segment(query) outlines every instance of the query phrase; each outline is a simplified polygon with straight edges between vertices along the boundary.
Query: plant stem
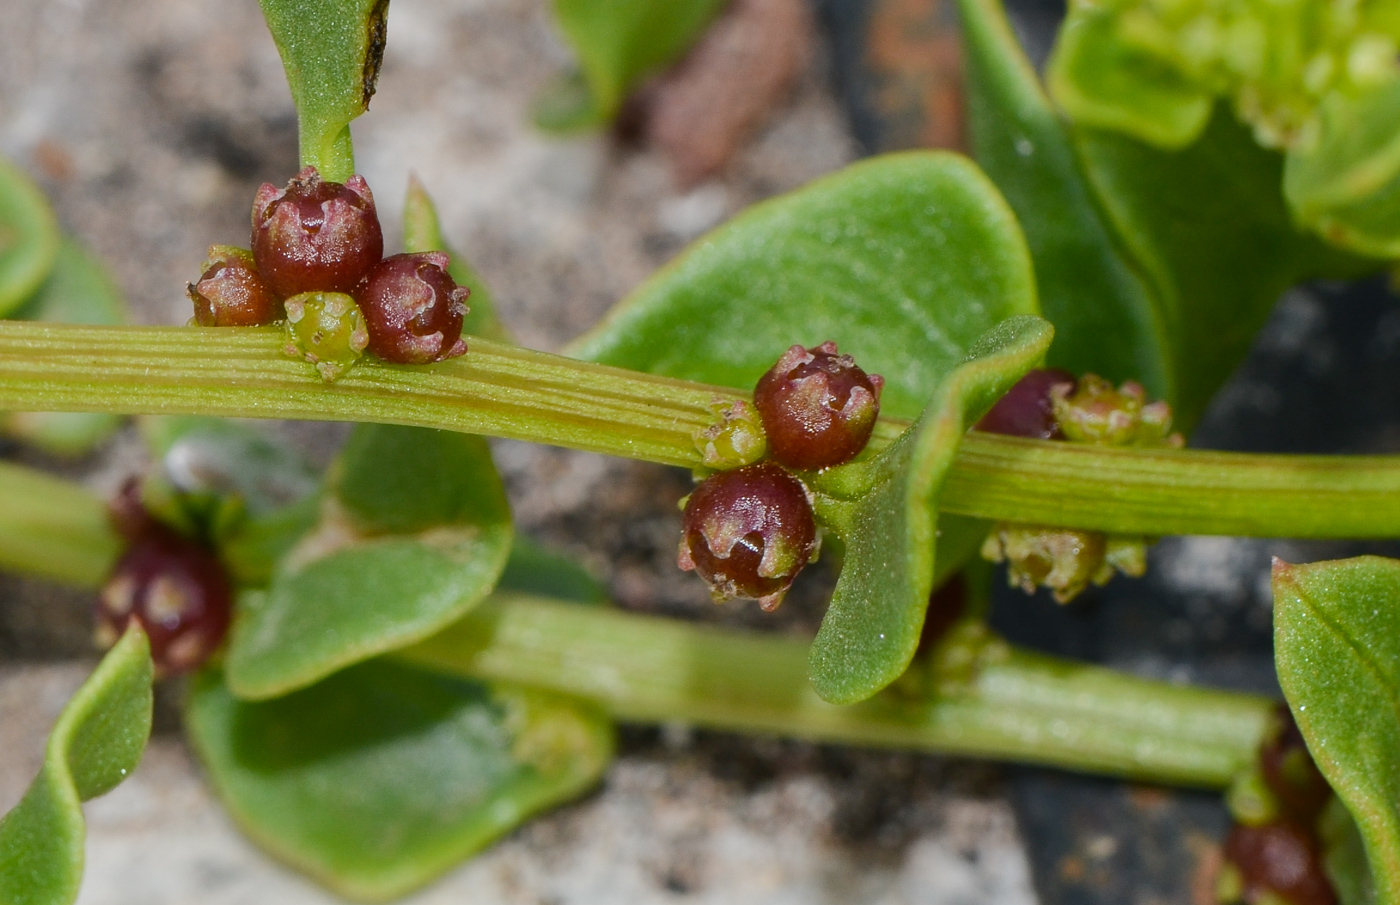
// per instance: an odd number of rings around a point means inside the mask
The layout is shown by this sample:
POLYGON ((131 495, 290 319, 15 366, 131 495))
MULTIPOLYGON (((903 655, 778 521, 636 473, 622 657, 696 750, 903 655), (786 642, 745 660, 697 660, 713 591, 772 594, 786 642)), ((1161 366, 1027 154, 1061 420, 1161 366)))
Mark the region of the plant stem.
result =
POLYGON ((120 542, 108 522, 105 508, 97 497, 80 486, 19 466, 0 462, 0 570, 30 574, 84 587, 97 586, 108 572, 120 549, 120 542))
POLYGON ((915 690, 920 660, 896 687, 853 707, 830 705, 817 698, 807 679, 808 643, 521 596, 500 595, 446 632, 394 655, 431 669, 480 678, 521 682, 595 700, 617 718, 647 722, 679 721, 706 727, 1043 764, 1154 782, 1222 789, 1255 756, 1272 704, 1262 697, 1155 682, 1019 650, 997 641, 965 681, 935 696, 915 690))
MULTIPOLYGON (((281 332, 275 328, 101 328, 0 321, 0 411, 106 411, 124 413, 197 413, 220 416, 370 421, 428 426, 526 440, 692 468, 701 465, 691 434, 713 421, 712 403, 742 398, 739 391, 631 372, 474 338, 466 357, 416 369, 365 361, 334 385, 325 385, 306 364, 283 357, 281 332)), ((1400 537, 1400 457, 1250 455, 1193 451, 1113 449, 972 433, 962 443, 939 500, 941 510, 975 517, 1134 534, 1209 534, 1298 537, 1400 537)), ((907 422, 882 418, 871 446, 880 449, 907 427, 907 422)))

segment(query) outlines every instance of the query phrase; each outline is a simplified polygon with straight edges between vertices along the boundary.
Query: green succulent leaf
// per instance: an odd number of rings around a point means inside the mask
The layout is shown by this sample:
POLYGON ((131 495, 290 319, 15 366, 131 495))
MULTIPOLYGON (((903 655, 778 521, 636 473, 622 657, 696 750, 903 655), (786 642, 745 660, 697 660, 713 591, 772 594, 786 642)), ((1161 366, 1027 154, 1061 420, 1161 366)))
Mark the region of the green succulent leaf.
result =
POLYGON ((1198 420, 1210 398, 1239 364, 1282 291, 1308 278, 1352 278, 1377 269, 1380 264, 1332 249, 1296 228, 1281 194, 1282 160, 1278 154, 1262 149, 1226 109, 1218 108, 1199 141, 1182 151, 1159 150, 1117 133, 1077 128, 1074 134, 1083 168, 1115 232, 1153 289, 1171 358, 1168 366, 1177 383, 1173 401, 1177 423, 1187 430, 1198 420))
POLYGON ((542 127, 577 128, 611 122, 629 93, 647 76, 680 58, 728 0, 554 0, 554 14, 560 29, 577 54, 588 95, 581 95, 575 78, 562 83, 548 94, 546 106, 536 118, 542 127), (567 85, 572 85, 571 100, 563 101, 567 85))
MULTIPOLYGON (((103 265, 89 252, 72 239, 63 237, 48 278, 37 291, 9 316, 15 319, 77 324, 118 325, 127 321, 124 299, 103 265)), ((44 412, 0 414, 0 431, 62 456, 76 456, 89 452, 112 433, 120 423, 120 416, 106 413, 44 412)))
POLYGON ((465 257, 451 250, 442 234, 440 222, 435 206, 423 185, 416 177, 411 177, 406 197, 404 213, 404 244, 406 252, 444 251, 450 255, 451 263, 448 270, 455 282, 470 289, 470 311, 464 320, 463 332, 501 342, 514 342, 512 335, 498 318, 492 294, 486 284, 465 257))
POLYGON ((385 45, 388 0, 259 0, 265 19, 279 51, 298 116, 301 164, 317 167, 323 179, 342 183, 355 172, 349 123, 366 110, 374 92, 385 45))
POLYGON ((524 536, 516 536, 496 590, 593 605, 604 605, 610 602, 607 589, 584 568, 570 559, 550 551, 524 536))
POLYGON ((484 439, 470 435, 384 425, 358 425, 332 473, 318 524, 288 553, 266 589, 242 593, 227 662, 228 685, 241 697, 257 699, 279 695, 319 680, 340 668, 424 638, 462 615, 487 596, 505 566, 512 539, 509 506, 484 439))
POLYGON ((1376 905, 1376 896, 1362 838, 1354 820, 1344 804, 1335 796, 1330 799, 1319 820, 1317 829, 1322 851, 1323 867, 1335 890, 1342 905, 1376 905))
POLYGON ((1287 152, 1284 173, 1284 193, 1298 220, 1332 243, 1358 253, 1391 259, 1400 258, 1400 77, 1370 90, 1357 93, 1332 92, 1322 101, 1317 112, 1317 128, 1287 152))
POLYGON ((34 293, 50 273, 59 250, 60 236, 55 215, 41 192, 24 173, 6 159, 0 156, 0 317, 8 316, 34 293))
POLYGON ((986 410, 1028 370, 1043 359, 1054 332, 1049 324, 1036 316, 1011 317, 986 333, 939 385, 923 415, 898 440, 870 462, 845 467, 865 470, 870 487, 855 500, 849 530, 845 533, 846 555, 833 599, 810 651, 810 675, 817 694, 830 703, 847 704, 867 699, 902 675, 916 651, 934 579, 940 541, 937 502, 940 487, 963 435, 986 410))
POLYGON ((107 793, 129 775, 140 760, 151 729, 153 668, 146 635, 134 622, 63 710, 50 736, 41 771, 19 804, 0 820, 0 901, 10 905, 66 905, 76 900, 83 870, 85 823, 80 803, 107 793))
POLYGON ((1275 560, 1273 580, 1276 665, 1281 686, 1317 765, 1355 820, 1364 845, 1379 902, 1400 902, 1400 607, 1400 562, 1376 557, 1293 566, 1275 560))
POLYGON ((1034 260, 1040 303, 1045 317, 1055 325, 1056 337, 1046 362, 1078 374, 1093 372, 1116 382, 1133 379, 1143 383, 1155 398, 1174 399, 1173 362, 1152 290, 1118 245, 1081 170, 1066 126, 1053 110, 998 0, 962 0, 960 8, 968 59, 970 132, 976 159, 1001 190, 1018 217, 1034 260))
POLYGON ((1062 26, 1054 49, 1047 63, 1046 80, 1052 97, 1077 125, 1121 132, 1163 149, 1181 149, 1198 140, 1210 118, 1215 98, 1158 55, 1123 39, 1123 18, 1118 10, 1076 1, 1062 26))
POLYGON ((921 151, 890 155, 858 163, 795 192, 755 206, 703 238, 614 309, 604 322, 573 345, 570 353, 581 358, 662 375, 748 389, 795 342, 810 346, 832 338, 868 371, 885 377, 881 411, 904 417, 916 417, 941 379, 960 362, 977 338, 1007 316, 1039 313, 1029 253, 1012 210, 974 163, 954 153, 921 151))
POLYGON ((611 724, 591 707, 568 698, 503 683, 489 684, 443 677, 388 662, 376 661, 355 666, 312 686, 270 702, 245 702, 234 697, 213 670, 197 677, 187 709, 188 732, 212 782, 234 818, 253 839, 274 855, 348 898, 366 901, 391 900, 427 883, 539 812, 574 798, 597 781, 613 755, 611 724))

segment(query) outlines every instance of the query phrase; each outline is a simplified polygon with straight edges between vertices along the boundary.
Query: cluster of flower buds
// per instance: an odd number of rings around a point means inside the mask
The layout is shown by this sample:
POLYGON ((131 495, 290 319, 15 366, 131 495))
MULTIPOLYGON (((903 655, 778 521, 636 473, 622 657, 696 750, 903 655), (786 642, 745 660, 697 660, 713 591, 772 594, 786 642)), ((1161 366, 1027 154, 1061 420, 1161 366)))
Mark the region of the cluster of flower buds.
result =
POLYGON ((1317 768, 1286 705, 1279 704, 1254 765, 1235 782, 1226 798, 1236 822, 1225 841, 1222 864, 1216 883, 1216 900, 1223 905, 1336 905, 1337 896, 1322 867, 1317 825, 1332 792, 1317 768))
POLYGON ((343 184, 322 180, 314 167, 306 167, 282 189, 264 183, 255 196, 252 215, 251 251, 228 246, 212 246, 200 279, 187 288, 195 307, 194 323, 204 326, 256 326, 286 320, 288 354, 313 364, 328 383, 344 373, 368 349, 383 360, 398 363, 424 364, 458 356, 467 350, 461 334, 469 289, 458 287, 447 272, 448 256, 439 252, 383 256, 383 236, 372 195, 365 180, 356 174, 343 184))
POLYGON ((129 481, 109 508, 112 522, 127 544, 98 596, 96 641, 104 649, 116 643, 132 619, 139 623, 148 635, 157 677, 186 673, 202 665, 221 644, 229 627, 231 616, 231 590, 226 571, 212 551, 155 519, 142 505, 137 482, 129 481))
MULTIPOLYGON (((1079 379, 1060 369, 1033 369, 1007 392, 976 425, 977 430, 1036 439, 1051 439, 1108 446, 1179 447, 1185 442, 1179 433, 1171 433, 1171 410, 1166 402, 1147 403, 1145 389, 1131 380, 1115 389, 1111 383, 1091 373, 1079 379)), ((1038 587, 1047 587, 1058 602, 1067 604, 1091 584, 1104 586, 1117 572, 1137 578, 1145 573, 1148 537, 1066 529, 1053 526, 1001 523, 989 535, 980 553, 992 562, 1008 562, 1008 582, 1030 594, 1038 587)))
POLYGON ((707 583, 717 603, 737 597, 757 598, 765 612, 777 608, 796 576, 818 551, 819 539, 809 491, 796 472, 819 470, 848 462, 865 449, 877 420, 882 377, 867 374, 830 341, 809 349, 796 344, 758 381, 752 406, 742 401, 715 406, 716 422, 694 435, 705 466, 722 470, 704 479, 684 503, 683 532, 678 559, 679 568, 696 571, 707 583))

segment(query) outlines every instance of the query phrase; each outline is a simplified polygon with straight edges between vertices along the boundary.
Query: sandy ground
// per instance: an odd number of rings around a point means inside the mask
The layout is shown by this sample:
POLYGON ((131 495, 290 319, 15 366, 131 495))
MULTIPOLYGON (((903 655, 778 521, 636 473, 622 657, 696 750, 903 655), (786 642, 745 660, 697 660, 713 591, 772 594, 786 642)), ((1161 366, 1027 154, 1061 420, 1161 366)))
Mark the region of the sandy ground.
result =
MULTIPOLYGON (((529 101, 568 56, 550 29, 543 0, 394 0, 380 93, 355 131, 360 168, 374 188, 393 246, 405 179, 415 171, 438 200, 447 233, 490 283, 505 321, 526 345, 555 351, 692 239, 755 200, 798 186, 853 159, 855 145, 830 91, 827 64, 818 48, 788 102, 721 175, 682 192, 659 153, 619 149, 600 135, 562 141, 541 136, 528 123, 529 101)), ((411 901, 520 903, 839 902, 1020 905, 1034 900, 1012 813, 993 768, 907 755, 848 752, 777 741, 636 729, 624 733, 623 754, 597 794, 531 824, 411 901)), ((275 52, 252 0, 7 0, 0 36, 0 150, 33 174, 53 199, 63 224, 110 264, 139 323, 184 323, 190 312, 182 291, 211 242, 245 242, 250 199, 258 182, 283 182, 296 167, 294 116, 275 52)), ((166 703, 162 731, 133 779, 89 806, 90 838, 83 903, 330 902, 320 890, 271 862, 237 834, 201 783, 166 703)), ((756 625, 753 608, 715 609, 698 582, 673 569, 678 499, 688 478, 666 469, 515 443, 500 443, 496 450, 522 530, 582 558, 628 608, 756 625)), ((34 773, 48 726, 90 664, 86 595, 0 578, 0 810, 15 802, 34 773)), ((19 454, 109 490, 143 458, 130 431, 88 461, 66 466, 19 454)), ((810 631, 830 576, 817 571, 784 610, 783 630, 810 631)), ((343 431, 336 425, 282 427, 314 456, 325 457, 343 431)))

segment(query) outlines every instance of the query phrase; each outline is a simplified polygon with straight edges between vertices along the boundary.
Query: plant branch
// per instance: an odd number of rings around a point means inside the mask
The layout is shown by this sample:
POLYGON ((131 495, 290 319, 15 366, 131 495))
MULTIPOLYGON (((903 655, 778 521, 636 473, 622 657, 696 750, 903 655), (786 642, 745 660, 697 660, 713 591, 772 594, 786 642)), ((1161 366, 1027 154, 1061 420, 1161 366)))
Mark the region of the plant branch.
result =
POLYGON ((0 570, 34 575, 84 587, 96 587, 110 569, 120 549, 120 541, 108 522, 105 507, 97 497, 80 486, 24 467, 0 462, 0 570))
POLYGON ((1222 789, 1253 759, 1273 703, 1261 697, 1157 682, 1016 649, 996 640, 986 644, 979 664, 960 681, 932 683, 945 690, 936 696, 923 693, 919 674, 936 680, 937 670, 920 661, 891 689, 862 704, 838 707, 819 700, 807 679, 808 644, 800 640, 728 630, 516 595, 500 595, 452 628, 396 655, 426 668, 474 677, 519 682, 596 700, 617 718, 646 722, 681 721, 705 727, 1043 764, 1147 781, 1222 789))
MULTIPOLYGON (((693 468, 701 464, 691 434, 713 421, 712 403, 743 397, 739 391, 626 371, 474 338, 467 356, 427 367, 400 367, 367 360, 335 384, 326 386, 307 365, 283 356, 281 332, 274 328, 83 327, 3 321, 0 325, 0 410, 108 411, 122 413, 197 413, 220 416, 362 421, 419 425, 512 438, 693 468)), ((1400 457, 1254 455, 1195 451, 1112 449, 973 433, 963 441, 940 498, 940 509, 960 515, 1126 533, 1360 538, 1400 536, 1400 457)), ((882 419, 871 447, 880 449, 909 425, 895 419, 882 419)))

